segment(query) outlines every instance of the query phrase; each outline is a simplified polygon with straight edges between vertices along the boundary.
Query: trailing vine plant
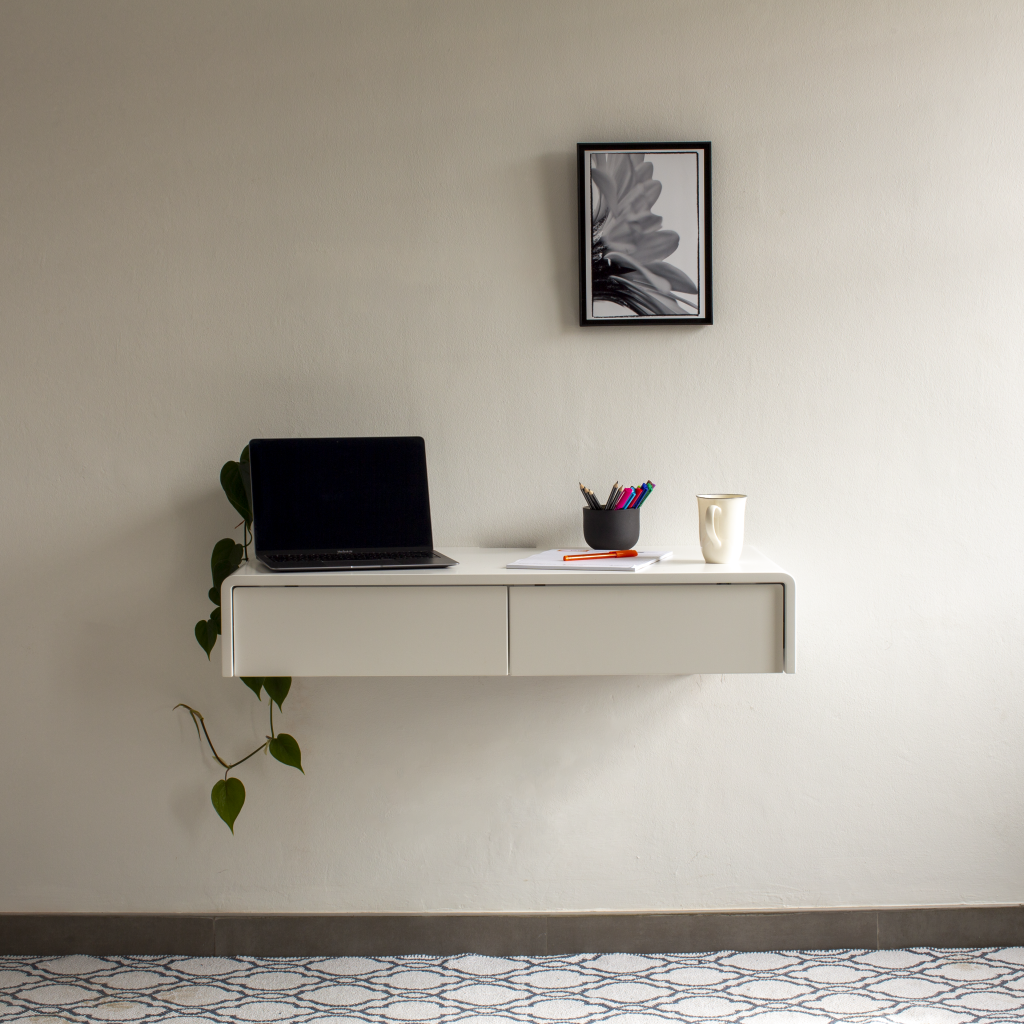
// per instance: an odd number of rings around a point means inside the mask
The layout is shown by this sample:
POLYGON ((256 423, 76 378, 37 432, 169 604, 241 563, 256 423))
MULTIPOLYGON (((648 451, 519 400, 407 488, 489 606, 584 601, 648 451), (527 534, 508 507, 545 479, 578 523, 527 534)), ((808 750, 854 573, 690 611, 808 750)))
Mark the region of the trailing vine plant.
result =
MULTIPOLYGON (((229 775, 231 771, 261 752, 268 753, 283 764, 294 767, 303 772, 299 745, 291 735, 274 731, 273 707, 276 702, 281 713, 292 682, 291 677, 241 677, 243 683, 262 701, 261 692, 267 692, 269 703, 269 734, 257 748, 238 760, 230 763, 221 757, 214 746, 202 714, 196 709, 184 703, 176 705, 189 713, 201 742, 204 737, 216 762, 224 769, 224 776, 214 786, 211 793, 211 801, 217 813, 233 832, 234 823, 245 801, 245 788, 240 779, 229 775)), ((252 541, 251 487, 248 445, 237 462, 229 461, 223 465, 220 476, 221 485, 230 503, 242 517, 242 544, 226 537, 215 544, 211 558, 212 585, 208 595, 214 606, 208 618, 196 623, 194 631, 196 639, 209 659, 221 630, 221 584, 248 559, 248 548, 252 541)))

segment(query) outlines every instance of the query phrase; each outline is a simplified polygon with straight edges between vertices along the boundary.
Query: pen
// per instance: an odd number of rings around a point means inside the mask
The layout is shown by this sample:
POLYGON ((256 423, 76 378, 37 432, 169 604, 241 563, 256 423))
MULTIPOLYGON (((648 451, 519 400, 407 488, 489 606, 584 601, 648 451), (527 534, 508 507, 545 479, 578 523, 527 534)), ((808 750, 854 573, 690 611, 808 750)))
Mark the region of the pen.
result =
POLYGON ((624 491, 623 494, 616 503, 615 508, 618 510, 624 509, 628 504, 631 499, 634 492, 632 487, 627 486, 624 491))
POLYGON ((656 485, 649 480, 646 482, 647 490, 639 504, 643 503, 653 490, 656 485))
POLYGON ((627 550, 622 550, 599 553, 573 554, 563 556, 563 561, 584 560, 607 558, 638 557, 638 552, 632 548, 627 550))

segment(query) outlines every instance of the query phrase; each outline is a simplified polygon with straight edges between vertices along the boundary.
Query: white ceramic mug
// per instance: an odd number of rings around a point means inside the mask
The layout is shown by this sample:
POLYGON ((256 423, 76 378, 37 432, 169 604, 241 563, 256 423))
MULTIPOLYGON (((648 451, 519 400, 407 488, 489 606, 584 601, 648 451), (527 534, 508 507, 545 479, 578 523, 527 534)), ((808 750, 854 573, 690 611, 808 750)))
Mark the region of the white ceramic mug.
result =
POLYGON ((718 564, 728 563, 738 560, 742 552, 744 532, 744 522, 746 495, 732 494, 697 495, 699 516, 699 530, 702 553, 706 562, 718 564))

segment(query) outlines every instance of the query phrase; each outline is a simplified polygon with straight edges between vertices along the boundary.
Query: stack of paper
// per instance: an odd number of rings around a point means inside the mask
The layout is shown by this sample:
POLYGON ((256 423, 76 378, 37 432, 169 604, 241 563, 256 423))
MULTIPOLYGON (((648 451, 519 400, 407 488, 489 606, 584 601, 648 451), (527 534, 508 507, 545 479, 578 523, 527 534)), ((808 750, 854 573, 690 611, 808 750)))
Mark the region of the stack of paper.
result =
MULTIPOLYGON (((568 548, 566 549, 553 549, 531 555, 508 564, 506 568, 539 569, 563 569, 637 572, 647 568, 658 561, 672 557, 672 551, 639 550, 636 557, 602 558, 564 561, 563 555, 588 553, 591 549, 585 548, 568 548)), ((602 553, 595 550, 593 554, 602 553)))

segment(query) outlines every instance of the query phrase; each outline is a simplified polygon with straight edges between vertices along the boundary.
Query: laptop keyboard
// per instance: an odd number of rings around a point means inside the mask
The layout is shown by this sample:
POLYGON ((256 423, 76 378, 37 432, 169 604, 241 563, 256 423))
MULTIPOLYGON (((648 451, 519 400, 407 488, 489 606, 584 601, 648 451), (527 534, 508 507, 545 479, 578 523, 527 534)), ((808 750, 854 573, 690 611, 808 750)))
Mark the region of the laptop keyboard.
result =
POLYGON ((350 553, 341 554, 334 552, 270 555, 262 556, 269 562, 276 564, 299 564, 319 562, 342 562, 367 561, 413 557, 427 557, 428 553, 412 552, 403 555, 399 555, 393 552, 373 551, 361 551, 350 553))

